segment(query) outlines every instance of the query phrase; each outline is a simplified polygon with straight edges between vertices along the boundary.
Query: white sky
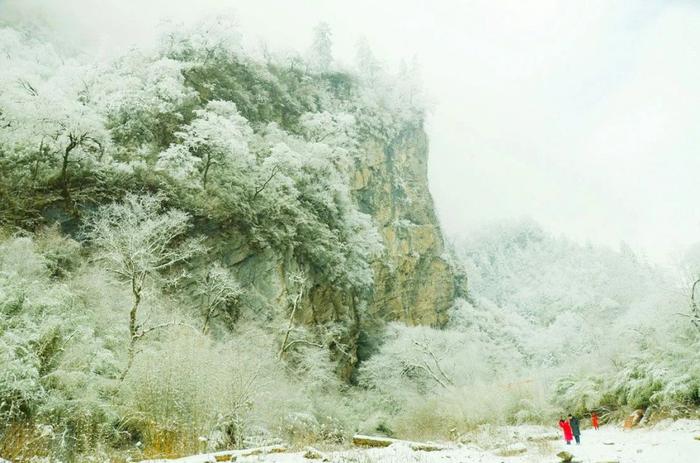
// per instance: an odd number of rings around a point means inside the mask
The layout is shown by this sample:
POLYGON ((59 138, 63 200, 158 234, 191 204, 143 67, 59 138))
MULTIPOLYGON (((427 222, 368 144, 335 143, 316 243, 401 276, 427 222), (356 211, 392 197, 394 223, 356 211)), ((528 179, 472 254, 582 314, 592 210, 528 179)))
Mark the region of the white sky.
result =
POLYGON ((415 55, 423 67, 423 81, 436 103, 427 127, 431 138, 430 183, 442 223, 448 233, 462 232, 488 219, 530 216, 557 234, 616 246, 622 240, 658 261, 666 261, 668 254, 700 239, 700 95, 700 2, 675 0, 432 0, 302 0, 102 0, 0 0, 0 16, 21 13, 27 18, 44 17, 67 35, 96 51, 153 39, 157 24, 166 19, 191 22, 206 14, 234 11, 248 42, 266 41, 272 49, 307 48, 313 26, 322 20, 330 24, 334 32, 336 54, 342 61, 351 62, 356 41, 365 35, 379 56, 394 63, 415 55))

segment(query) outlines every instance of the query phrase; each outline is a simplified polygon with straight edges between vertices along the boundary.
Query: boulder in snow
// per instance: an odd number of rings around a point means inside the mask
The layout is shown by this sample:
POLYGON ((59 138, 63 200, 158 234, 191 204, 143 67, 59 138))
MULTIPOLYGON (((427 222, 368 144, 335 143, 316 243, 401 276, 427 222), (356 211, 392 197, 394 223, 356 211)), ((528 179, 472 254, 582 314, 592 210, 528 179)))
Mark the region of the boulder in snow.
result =
POLYGON ((625 419, 623 427, 628 430, 633 428, 635 426, 640 423, 640 422, 644 416, 645 411, 641 409, 637 409, 625 419))
POLYGON ((574 456, 570 453, 566 451, 562 451, 556 454, 561 459, 561 463, 569 463, 573 461, 574 456))
POLYGON ((327 461, 328 459, 318 450, 312 447, 307 447, 303 455, 304 459, 320 460, 327 461))

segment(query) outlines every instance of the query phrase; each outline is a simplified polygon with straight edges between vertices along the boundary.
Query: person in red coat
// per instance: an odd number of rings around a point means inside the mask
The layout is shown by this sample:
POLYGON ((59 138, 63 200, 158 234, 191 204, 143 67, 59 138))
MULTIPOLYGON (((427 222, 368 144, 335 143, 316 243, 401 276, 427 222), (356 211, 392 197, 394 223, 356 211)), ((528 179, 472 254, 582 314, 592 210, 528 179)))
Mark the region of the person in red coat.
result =
POLYGON ((599 428, 599 418, 596 412, 593 412, 591 416, 591 420, 592 426, 595 430, 598 430, 599 428))
POLYGON ((573 434, 572 429, 568 421, 566 421, 561 418, 560 417, 559 424, 559 425, 562 429, 564 434, 564 438, 566 442, 567 445, 571 445, 570 444, 573 439, 573 434))

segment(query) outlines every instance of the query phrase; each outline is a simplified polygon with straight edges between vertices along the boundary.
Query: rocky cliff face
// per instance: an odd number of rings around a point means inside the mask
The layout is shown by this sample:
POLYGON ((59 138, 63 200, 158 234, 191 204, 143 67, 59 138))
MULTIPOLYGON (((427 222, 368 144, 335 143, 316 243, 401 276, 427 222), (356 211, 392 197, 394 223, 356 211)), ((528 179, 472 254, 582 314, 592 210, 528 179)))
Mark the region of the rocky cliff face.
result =
MULTIPOLYGON (((357 361, 358 341, 365 326, 377 327, 389 321, 440 326, 446 322, 446 312, 455 299, 455 280, 451 267, 444 258, 443 238, 436 218, 427 180, 428 141, 425 132, 420 127, 405 130, 390 143, 370 142, 363 147, 363 156, 357 160, 351 181, 353 196, 361 210, 373 217, 383 238, 385 252, 374 264, 375 283, 368 293, 359 294, 323 283, 310 282, 304 293, 300 309, 296 313, 296 323, 309 327, 335 356, 342 376, 348 377, 357 361)), ((290 280, 290 275, 300 270, 291 255, 282 255, 272 252, 254 252, 243 244, 239 247, 229 241, 229 264, 233 267, 244 286, 251 288, 246 303, 248 307, 261 313, 289 313, 289 300, 300 290, 290 280)))
POLYGON ((386 145, 375 143, 367 145, 367 159, 358 164, 353 183, 354 194, 362 211, 373 215, 383 237, 386 253, 382 259, 374 264, 375 283, 369 302, 368 313, 372 316, 388 321, 400 320, 408 324, 442 325, 446 320, 446 310, 454 303, 455 283, 451 268, 443 257, 444 251, 443 240, 434 210, 433 203, 428 187, 427 174, 428 144, 426 135, 422 129, 406 130, 390 143, 386 145))

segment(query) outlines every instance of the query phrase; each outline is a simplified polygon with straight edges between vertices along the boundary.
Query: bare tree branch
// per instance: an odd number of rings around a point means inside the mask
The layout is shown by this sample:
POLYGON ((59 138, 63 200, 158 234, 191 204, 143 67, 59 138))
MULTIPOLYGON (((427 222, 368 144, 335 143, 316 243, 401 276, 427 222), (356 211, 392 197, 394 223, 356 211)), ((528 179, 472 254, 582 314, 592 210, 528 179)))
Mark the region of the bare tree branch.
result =
POLYGON ((442 377, 445 381, 451 385, 455 385, 454 384, 453 380, 446 374, 442 368, 438 359, 432 351, 426 344, 414 340, 414 344, 419 347, 420 351, 431 358, 435 366, 442 377))
POLYGON ((251 200, 255 200, 259 194, 263 191, 276 175, 280 170, 280 169, 279 165, 274 165, 269 176, 263 183, 261 186, 257 187, 251 200))
POLYGON ((293 329, 294 325, 294 318, 299 305, 302 299, 305 289, 305 279, 303 275, 298 275, 291 279, 296 280, 300 285, 299 290, 292 300, 292 309, 290 314, 288 326, 277 358, 281 359, 283 355, 288 348, 287 346, 290 333, 293 329))
POLYGON ((303 344, 315 347, 321 348, 325 347, 322 344, 310 341, 303 339, 297 339, 290 341, 283 346, 283 352, 289 349, 293 346, 297 344, 303 344))
POLYGON ((154 331, 160 330, 166 328, 174 326, 182 326, 190 328, 195 331, 198 330, 194 327, 186 323, 178 321, 169 321, 171 322, 166 322, 158 324, 141 331, 135 335, 137 339, 139 339, 154 331))
POLYGON ((99 250, 99 258, 104 261, 109 270, 129 283, 132 295, 131 305, 128 317, 129 341, 127 351, 127 364, 121 375, 122 381, 130 369, 137 351, 135 344, 149 332, 179 323, 171 322, 144 328, 145 322, 139 322, 138 316, 143 296, 143 292, 148 280, 158 277, 160 272, 186 260, 204 250, 199 238, 180 240, 188 229, 189 216, 181 211, 173 211, 161 212, 161 197, 147 196, 127 195, 123 203, 114 203, 101 207, 91 219, 88 236, 92 242, 99 250))

